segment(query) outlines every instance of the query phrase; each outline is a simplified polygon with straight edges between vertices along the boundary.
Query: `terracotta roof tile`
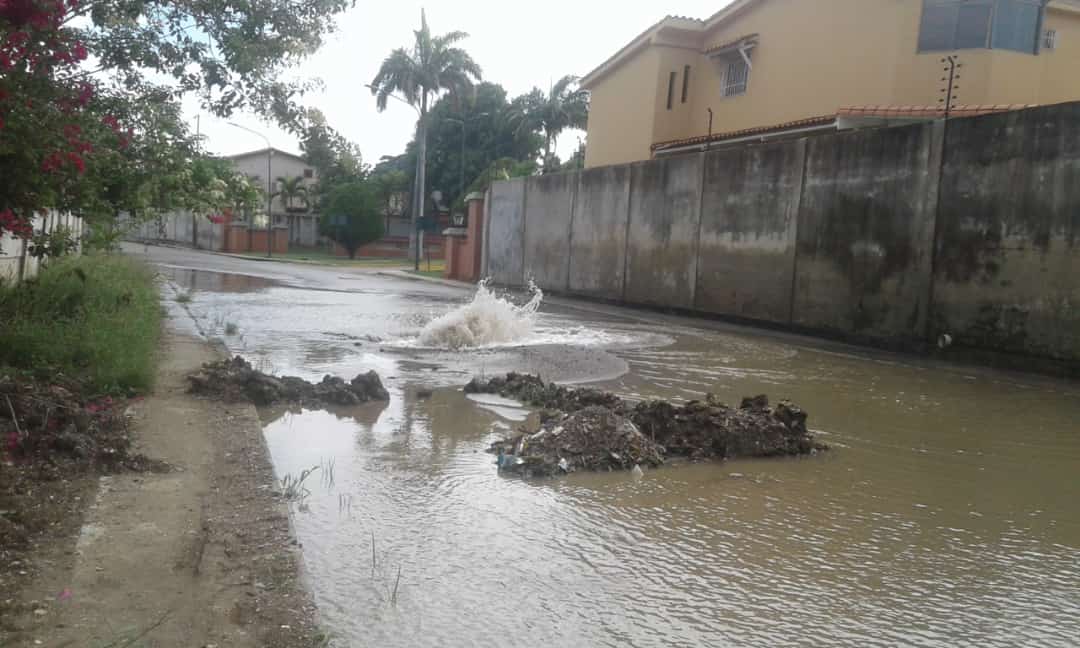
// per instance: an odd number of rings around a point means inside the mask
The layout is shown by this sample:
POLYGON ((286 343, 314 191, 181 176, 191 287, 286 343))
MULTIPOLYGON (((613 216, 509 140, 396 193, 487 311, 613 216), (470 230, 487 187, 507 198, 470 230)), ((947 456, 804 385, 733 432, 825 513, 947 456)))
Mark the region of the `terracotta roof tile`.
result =
POLYGON ((756 135, 761 135, 793 129, 828 125, 837 118, 833 115, 826 115, 772 125, 712 134, 711 138, 706 135, 654 143, 651 148, 654 152, 656 151, 709 142, 715 142, 742 137, 756 135))
MULTIPOLYGON (((894 106, 890 105, 859 105, 853 106, 841 107, 836 115, 840 117, 901 118, 939 118, 944 116, 944 108, 939 105, 894 106)), ((950 111, 951 116, 974 116, 1033 108, 1036 104, 977 104, 973 105, 962 104, 953 107, 950 111)))

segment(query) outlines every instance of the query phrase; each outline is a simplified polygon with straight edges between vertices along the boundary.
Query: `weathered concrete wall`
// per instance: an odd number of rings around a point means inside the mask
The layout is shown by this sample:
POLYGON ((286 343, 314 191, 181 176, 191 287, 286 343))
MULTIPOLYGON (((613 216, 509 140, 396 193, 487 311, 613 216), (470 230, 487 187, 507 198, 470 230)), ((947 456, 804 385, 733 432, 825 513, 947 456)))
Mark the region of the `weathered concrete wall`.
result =
POLYGON ((525 206, 524 261, 525 281, 532 279, 540 288, 564 291, 568 289, 570 237, 573 206, 578 177, 578 173, 561 173, 529 178, 525 206))
POLYGON ((797 222, 806 149, 806 140, 711 152, 706 156, 695 308, 702 311, 788 324, 791 320, 792 284, 795 262, 797 222))
POLYGON ((879 339, 915 340, 924 337, 930 287, 931 256, 939 165, 932 160, 940 146, 940 124, 930 123, 905 127, 848 132, 808 140, 804 184, 799 215, 793 322, 809 328, 837 331, 852 336, 879 339))
POLYGON ((702 158, 700 154, 658 160, 631 165, 630 217, 627 244, 627 261, 625 299, 631 302, 685 308, 693 307, 697 262, 697 242, 701 200, 702 158))
POLYGON ((1080 360, 1080 104, 1071 104, 950 122, 948 126, 935 270, 933 331, 936 336, 948 332, 958 345, 1071 360, 1080 360))
POLYGON ((206 218, 183 210, 161 214, 149 220, 135 221, 123 214, 118 225, 125 230, 124 236, 125 240, 140 242, 167 242, 179 245, 219 251, 225 249, 224 227, 220 224, 213 224, 206 218))
POLYGON ((545 287, 632 303, 692 310, 779 324, 852 340, 902 347, 931 345, 943 334, 951 334, 955 348, 985 350, 1068 363, 1080 376, 1080 102, 954 121, 939 121, 894 128, 842 132, 800 140, 754 145, 493 185, 486 272, 499 283, 520 285, 528 271, 545 287))
POLYGON ((569 292, 615 300, 622 299, 624 288, 624 273, 626 262, 626 239, 630 192, 630 168, 626 166, 612 166, 583 171, 579 177, 571 237, 571 251, 569 281, 569 292))
POLYGON ((486 265, 483 273, 497 284, 519 286, 523 284, 524 268, 523 249, 525 221, 525 179, 519 178, 504 182, 494 183, 491 188, 491 203, 486 230, 486 265))

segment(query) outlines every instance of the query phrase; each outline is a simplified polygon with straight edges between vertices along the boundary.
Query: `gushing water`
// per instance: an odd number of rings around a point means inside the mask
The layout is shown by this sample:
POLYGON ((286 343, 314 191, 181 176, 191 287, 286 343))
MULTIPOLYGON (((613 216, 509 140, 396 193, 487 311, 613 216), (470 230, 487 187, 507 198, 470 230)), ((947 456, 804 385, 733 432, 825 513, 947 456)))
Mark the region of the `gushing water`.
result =
POLYGON ((537 311, 543 299, 543 292, 530 280, 529 287, 532 296, 526 304, 519 306, 504 298, 497 297, 488 287, 488 283, 486 279, 478 285, 476 294, 471 302, 443 315, 427 324, 420 333, 419 342, 425 346, 454 349, 469 348, 526 341, 532 334, 537 311))

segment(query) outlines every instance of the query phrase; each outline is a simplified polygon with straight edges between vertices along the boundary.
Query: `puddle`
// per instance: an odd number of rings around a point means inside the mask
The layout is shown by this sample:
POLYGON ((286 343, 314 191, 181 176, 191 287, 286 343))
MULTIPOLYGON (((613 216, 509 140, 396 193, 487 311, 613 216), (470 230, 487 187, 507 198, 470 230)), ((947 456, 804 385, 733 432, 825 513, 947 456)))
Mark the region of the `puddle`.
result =
POLYGON ((721 332, 608 308, 602 314, 544 305, 535 314, 533 334, 562 331, 566 342, 500 346, 457 351, 399 344, 471 298, 385 278, 351 277, 362 292, 343 291, 328 272, 329 292, 276 283, 252 291, 198 290, 189 310, 202 322, 235 321, 241 334, 225 340, 232 350, 278 371, 316 379, 326 372, 347 377, 373 368, 385 378, 392 401, 352 411, 263 411, 266 435, 278 476, 333 463, 332 484, 313 476, 307 506, 293 517, 321 615, 337 646, 407 647, 461 645, 537 646, 887 645, 1074 646, 1080 638, 1079 392, 1076 385, 967 368, 932 367, 904 359, 786 342, 753 331, 721 332), (532 482, 499 477, 485 447, 518 426, 528 411, 505 399, 467 398, 459 389, 471 376, 509 370, 537 370, 548 379, 590 381, 631 398, 689 399, 711 391, 730 403, 757 392, 794 400, 810 411, 810 423, 836 451, 812 459, 679 465, 648 472, 637 481, 627 473, 577 474, 558 481, 532 482), (586 340, 578 330, 603 331, 608 340, 586 340), (399 567, 402 575, 396 605, 390 595, 399 567))

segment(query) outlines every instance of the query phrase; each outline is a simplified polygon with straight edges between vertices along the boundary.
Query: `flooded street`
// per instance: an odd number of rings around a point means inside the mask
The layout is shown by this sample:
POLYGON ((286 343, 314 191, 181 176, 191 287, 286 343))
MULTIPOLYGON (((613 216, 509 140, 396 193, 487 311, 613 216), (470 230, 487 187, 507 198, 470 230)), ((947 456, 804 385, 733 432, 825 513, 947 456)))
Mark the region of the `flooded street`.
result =
POLYGON ((312 494, 293 517, 312 588, 334 646, 927 646, 1077 646, 1080 634, 1080 385, 863 351, 829 343, 561 299, 545 299, 516 341, 455 350, 432 343, 432 322, 472 302, 473 294, 456 288, 353 270, 266 263, 142 246, 167 280, 166 293, 191 292, 189 304, 169 303, 173 324, 216 338, 263 370, 317 379, 328 373, 348 378, 374 368, 390 392, 390 402, 337 411, 261 411, 277 476, 321 467, 306 483, 312 494), (550 482, 501 478, 485 449, 530 414, 510 400, 467 397, 459 388, 473 376, 513 370, 537 373, 550 381, 589 382, 628 398, 692 399, 711 391, 729 403, 757 393, 793 400, 810 413, 809 424, 834 451, 798 460, 740 461, 669 466, 635 480, 629 473, 579 474, 550 482))

